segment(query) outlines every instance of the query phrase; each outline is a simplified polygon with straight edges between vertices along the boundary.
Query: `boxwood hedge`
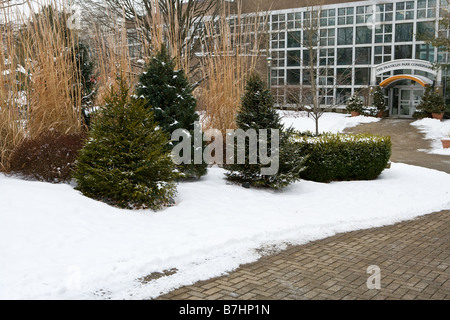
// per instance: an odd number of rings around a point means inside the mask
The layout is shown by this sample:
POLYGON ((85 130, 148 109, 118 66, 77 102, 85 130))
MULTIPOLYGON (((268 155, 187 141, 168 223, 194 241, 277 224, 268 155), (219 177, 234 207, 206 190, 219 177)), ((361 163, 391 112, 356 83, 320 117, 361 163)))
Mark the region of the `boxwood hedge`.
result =
POLYGON ((329 133, 316 137, 306 134, 297 134, 295 137, 297 147, 301 150, 301 154, 308 155, 305 165, 308 167, 301 174, 302 179, 320 182, 358 180, 371 180, 377 178, 387 166, 391 155, 391 140, 389 136, 384 136, 364 134, 334 134, 329 133))

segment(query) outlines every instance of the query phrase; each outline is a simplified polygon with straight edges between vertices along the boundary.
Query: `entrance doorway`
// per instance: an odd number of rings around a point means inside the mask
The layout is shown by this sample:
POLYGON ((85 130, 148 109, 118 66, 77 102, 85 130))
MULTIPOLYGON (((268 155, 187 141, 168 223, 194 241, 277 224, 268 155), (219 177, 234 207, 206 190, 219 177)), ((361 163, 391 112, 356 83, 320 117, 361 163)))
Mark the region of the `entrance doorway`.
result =
POLYGON ((390 116, 400 118, 411 118, 416 110, 417 106, 421 101, 424 91, 423 87, 419 86, 396 86, 390 90, 390 94, 389 98, 390 104, 390 116))

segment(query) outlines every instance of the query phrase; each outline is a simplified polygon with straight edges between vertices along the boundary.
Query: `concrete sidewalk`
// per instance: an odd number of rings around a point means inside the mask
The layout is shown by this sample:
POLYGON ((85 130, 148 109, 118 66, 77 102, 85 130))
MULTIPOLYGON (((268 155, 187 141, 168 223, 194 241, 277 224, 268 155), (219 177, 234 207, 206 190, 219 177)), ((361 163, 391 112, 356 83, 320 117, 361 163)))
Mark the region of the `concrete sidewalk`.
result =
MULTIPOLYGON (((194 299, 262 299, 266 300, 275 299, 437 299, 450 299, 450 211, 443 211, 412 220, 389 226, 340 234, 329 238, 298 246, 293 246, 275 255, 262 258, 256 262, 242 266, 228 275, 204 281, 175 290, 158 298, 183 300, 194 299), (368 289, 367 280, 372 275, 367 273, 367 268, 373 264, 380 268, 380 278, 381 289, 368 289)), ((423 139, 423 135, 410 125, 411 121, 385 119, 376 123, 361 125, 347 131, 358 133, 367 132, 391 136, 393 143, 392 161, 432 168, 450 173, 450 157, 429 154, 416 150, 429 148, 429 142, 423 139)))

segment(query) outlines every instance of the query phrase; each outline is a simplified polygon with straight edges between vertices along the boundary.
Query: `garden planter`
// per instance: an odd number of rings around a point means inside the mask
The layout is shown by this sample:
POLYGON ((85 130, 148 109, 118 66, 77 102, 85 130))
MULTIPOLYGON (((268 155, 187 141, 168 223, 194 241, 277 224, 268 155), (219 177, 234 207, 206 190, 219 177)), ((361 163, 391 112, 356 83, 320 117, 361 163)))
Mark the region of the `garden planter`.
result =
POLYGON ((432 117, 435 119, 442 120, 444 115, 444 113, 432 113, 432 117))
POLYGON ((441 140, 443 147, 444 148, 450 148, 450 139, 443 139, 441 140))
POLYGON ((351 111, 351 116, 354 117, 360 116, 360 112, 355 111, 351 111))
POLYGON ((384 111, 379 111, 376 116, 378 118, 382 118, 384 114, 384 111))

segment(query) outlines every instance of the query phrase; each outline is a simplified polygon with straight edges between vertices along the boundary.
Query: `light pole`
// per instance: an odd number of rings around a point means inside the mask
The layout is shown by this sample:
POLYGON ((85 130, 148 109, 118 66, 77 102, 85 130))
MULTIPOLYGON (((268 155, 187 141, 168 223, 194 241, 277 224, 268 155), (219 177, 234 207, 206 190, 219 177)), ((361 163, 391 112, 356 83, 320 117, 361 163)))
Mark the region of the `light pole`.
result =
POLYGON ((266 60, 268 69, 268 87, 270 90, 271 86, 271 71, 272 63, 272 59, 269 55, 266 60))

